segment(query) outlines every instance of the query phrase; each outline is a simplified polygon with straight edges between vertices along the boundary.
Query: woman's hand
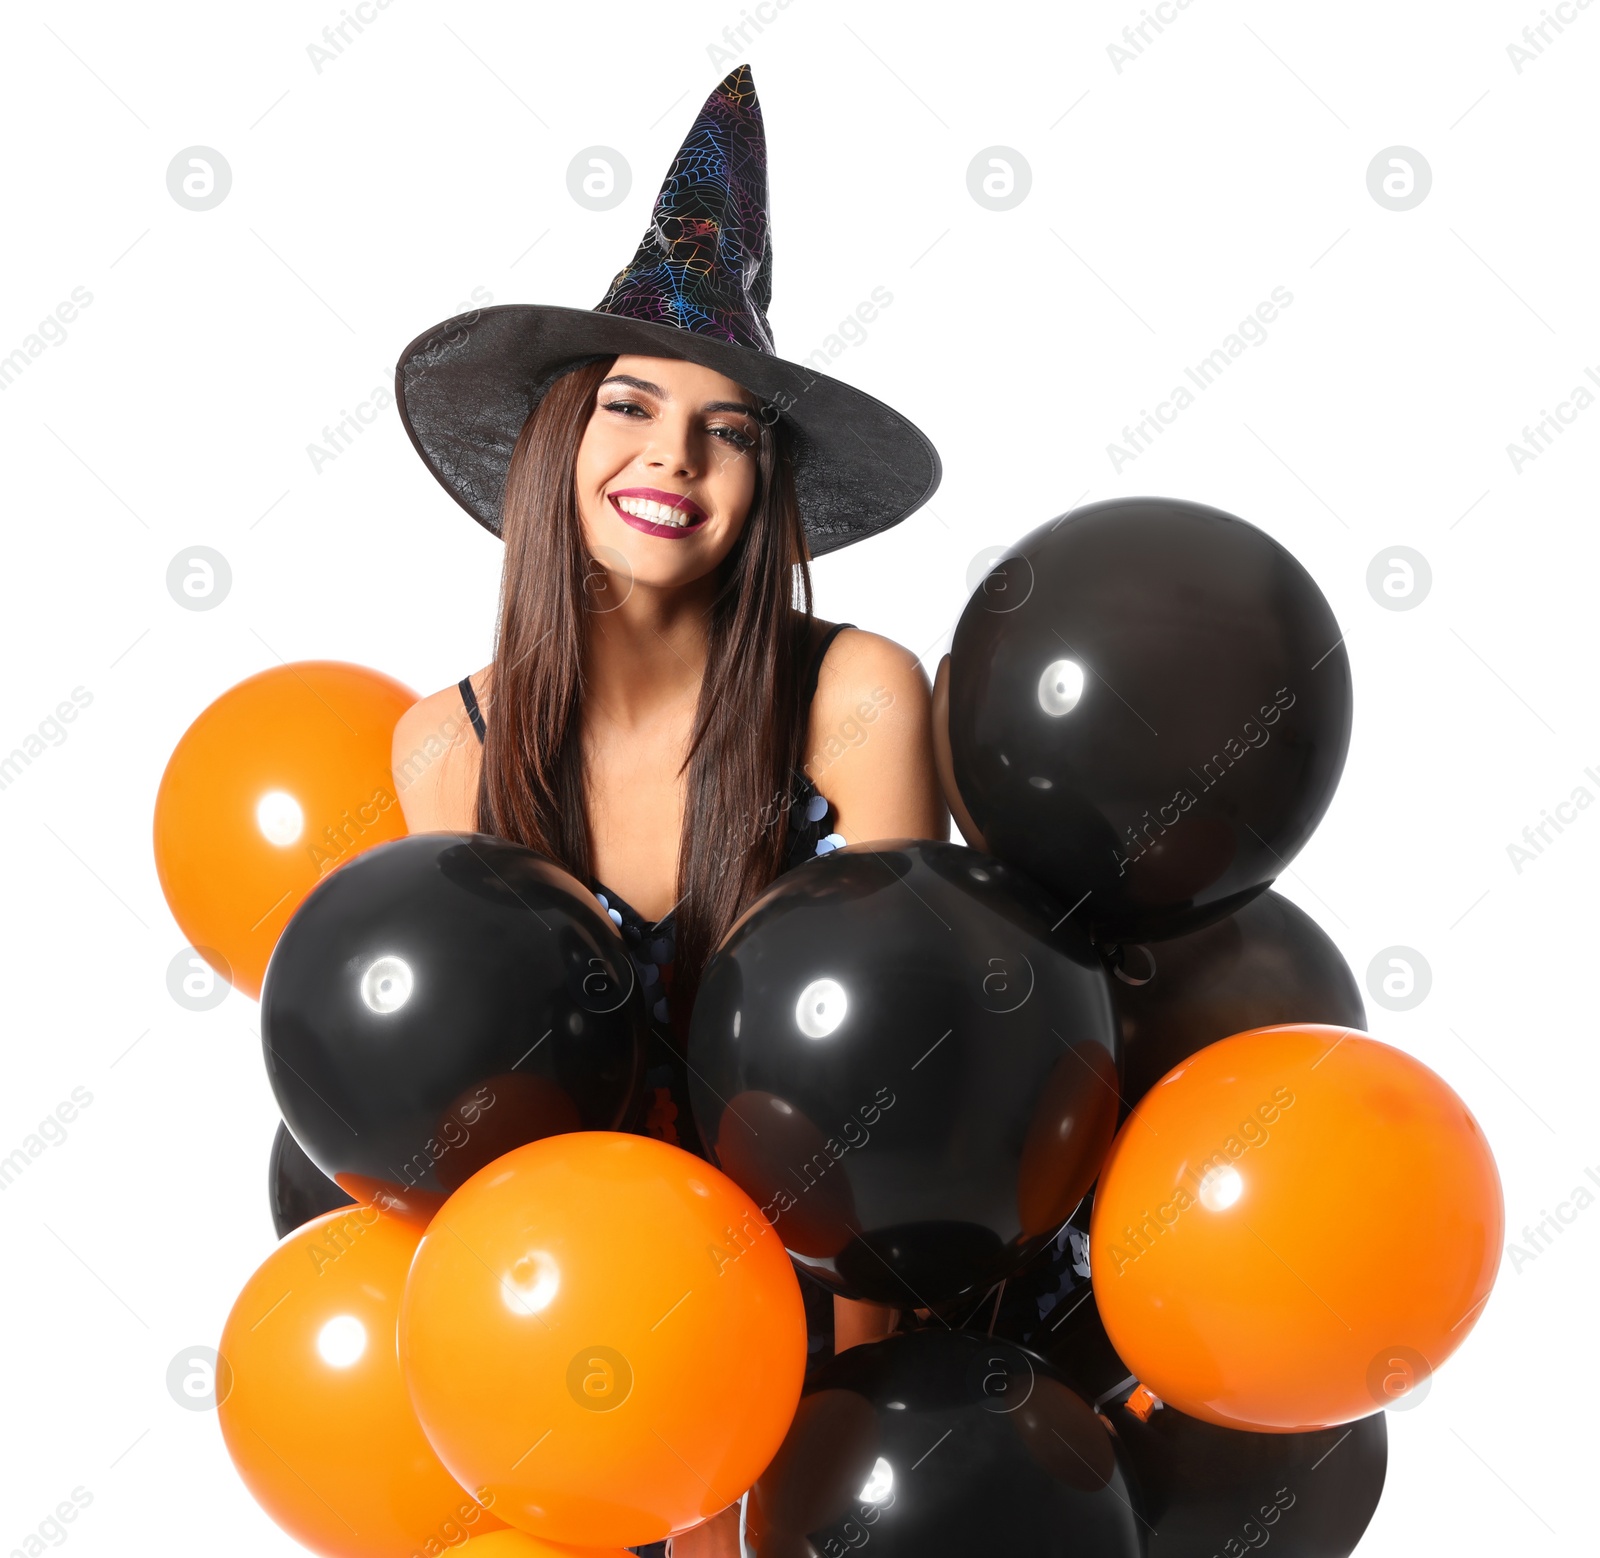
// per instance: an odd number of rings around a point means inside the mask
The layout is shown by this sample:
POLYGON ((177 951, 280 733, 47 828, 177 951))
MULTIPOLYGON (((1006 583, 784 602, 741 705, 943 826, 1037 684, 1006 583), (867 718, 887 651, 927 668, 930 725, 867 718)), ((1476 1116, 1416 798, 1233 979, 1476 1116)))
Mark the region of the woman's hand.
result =
POLYGON ((740 1504, 735 1502, 704 1523, 669 1540, 667 1547, 668 1558, 745 1558, 740 1551, 739 1530, 740 1504))
POLYGON ((850 1347, 883 1339, 893 1332, 899 1316, 898 1309, 867 1301, 855 1301, 834 1294, 835 1354, 840 1353, 850 1347))

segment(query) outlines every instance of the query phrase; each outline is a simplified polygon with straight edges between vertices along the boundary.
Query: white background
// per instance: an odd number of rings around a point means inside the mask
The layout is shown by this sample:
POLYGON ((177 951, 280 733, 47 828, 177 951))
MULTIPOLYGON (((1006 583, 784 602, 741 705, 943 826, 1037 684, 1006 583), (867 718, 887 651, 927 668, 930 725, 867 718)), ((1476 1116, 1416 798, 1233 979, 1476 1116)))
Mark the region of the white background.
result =
MULTIPOLYGON (((1540 4, 1277 6, 1196 0, 1118 72, 1107 53, 1139 4, 929 6, 796 0, 731 55, 711 51, 741 3, 537 7, 396 0, 319 73, 307 51, 342 7, 9 5, 0 24, 5 225, 0 356, 81 285, 94 301, 0 396, 0 458, 7 474, 0 750, 11 750, 79 686, 93 703, 0 797, 6 888, 0 1156, 79 1085, 94 1103, 1 1197, 5 1406, 0 1544, 17 1545, 78 1484, 95 1500, 69 1531, 74 1552, 289 1552, 230 1468, 213 1414, 180 1411, 163 1384, 175 1352, 216 1338, 235 1293, 274 1244, 263 1179, 276 1112, 262 1069, 253 1003, 235 994, 205 1015, 175 1005, 164 974, 183 942, 158 890, 149 829, 161 768, 186 725, 225 688, 281 659, 348 658, 432 692, 489 660, 501 550, 424 472, 391 408, 319 475, 306 446, 390 379, 401 347, 472 297, 591 306, 635 248, 660 178, 702 99, 734 62, 751 60, 770 135, 777 346, 804 358, 879 285, 893 302, 831 369, 911 415, 943 453, 944 487, 910 522, 816 567, 820 614, 883 631, 938 663, 978 555, 1081 501, 1146 492, 1192 497, 1245 517, 1285 543, 1319 581, 1347 637, 1357 703, 1348 766, 1325 823, 1279 885, 1335 938, 1358 977, 1390 945, 1421 951, 1434 984, 1413 1011, 1369 1007, 1373 1032, 1434 1066, 1470 1103, 1498 1154, 1510 1237, 1567 1198, 1600 1156, 1591 1112, 1600 1076, 1590 990, 1600 812, 1588 810, 1519 874, 1506 847, 1600 767, 1593 680, 1597 406, 1518 472, 1506 447, 1599 366, 1594 203, 1600 5, 1582 11, 1519 73, 1506 52, 1540 4), (1120 473, 1106 448, 1279 285, 1294 295, 1267 335, 1120 473), (598 214, 568 196, 568 162, 595 143, 619 149, 634 170, 630 198, 598 214), (234 586, 215 611, 180 610, 164 584, 170 559, 203 544, 229 559, 234 586), (234 185, 214 210, 184 210, 166 190, 168 162, 196 143, 224 154, 234 185), (1398 213, 1368 194, 1368 163, 1394 144, 1419 150, 1434 175, 1427 199, 1398 213), (968 195, 968 163, 996 144, 1022 153, 1033 173, 1026 200, 993 212, 968 195), (1428 559, 1433 589, 1412 611, 1386 610, 1367 588, 1368 565, 1396 545, 1428 559)), ((1414 1410, 1392 1413, 1389 1483, 1361 1553, 1577 1551, 1589 1529, 1600 1208, 1515 1272, 1508 1259, 1475 1332, 1414 1410)))

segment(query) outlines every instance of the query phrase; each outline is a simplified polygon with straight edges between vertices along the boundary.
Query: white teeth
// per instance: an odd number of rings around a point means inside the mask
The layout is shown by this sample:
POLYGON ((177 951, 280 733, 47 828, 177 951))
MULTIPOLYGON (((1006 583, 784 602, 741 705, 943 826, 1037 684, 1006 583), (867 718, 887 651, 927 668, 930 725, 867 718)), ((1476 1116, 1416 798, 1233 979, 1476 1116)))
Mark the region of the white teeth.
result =
POLYGON ((650 500, 633 497, 617 497, 612 499, 622 511, 634 517, 642 518, 650 522, 682 528, 694 521, 688 511, 672 507, 650 500))

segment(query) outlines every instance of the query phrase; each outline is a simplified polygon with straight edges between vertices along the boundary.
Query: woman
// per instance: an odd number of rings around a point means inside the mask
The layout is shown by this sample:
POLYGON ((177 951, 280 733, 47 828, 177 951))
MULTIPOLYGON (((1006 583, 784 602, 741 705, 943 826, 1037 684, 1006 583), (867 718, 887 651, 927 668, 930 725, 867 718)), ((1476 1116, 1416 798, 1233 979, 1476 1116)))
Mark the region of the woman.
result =
MULTIPOLYGON (((525 843, 557 859, 595 892, 632 951, 653 1010, 646 1132, 703 1154, 688 1105, 683 1049, 692 998, 707 960, 740 912, 776 875, 846 841, 949 835, 935 769, 928 683, 915 655, 877 634, 812 618, 808 557, 878 532, 914 511, 938 483, 938 457, 912 424, 868 396, 775 357, 765 317, 771 277, 766 238, 765 142, 748 67, 740 67, 710 97, 665 183, 643 244, 596 309, 497 308, 446 322, 408 347, 396 377, 403 419, 425 461, 456 499, 507 544, 494 661, 411 708, 395 728, 394 765, 410 830, 482 830, 525 843), (416 760, 444 730, 456 734, 431 763, 416 760)), ((738 1505, 672 1542, 673 1558, 738 1554, 738 1505)), ((888 1333, 894 1311, 836 1299, 837 1348, 888 1333)))
MULTIPOLYGON (((698 973, 741 909, 779 873, 834 840, 946 836, 948 825, 933 766, 929 685, 914 655, 876 634, 818 623, 790 604, 790 574, 807 579, 782 427, 763 428, 752 396, 724 376, 686 361, 625 355, 572 369, 554 382, 520 435, 507 478, 501 632, 492 664, 411 708, 395 729, 396 770, 432 730, 454 726, 455 741, 400 794, 410 829, 474 829, 520 840, 561 861, 599 894, 640 960, 662 1036, 657 1065, 681 1046, 698 973), (661 955, 651 945, 671 939, 670 990, 659 996, 661 955), (775 463, 763 470, 763 438, 775 463)), ((701 1152, 680 1086, 655 1101, 652 1133, 701 1152)))

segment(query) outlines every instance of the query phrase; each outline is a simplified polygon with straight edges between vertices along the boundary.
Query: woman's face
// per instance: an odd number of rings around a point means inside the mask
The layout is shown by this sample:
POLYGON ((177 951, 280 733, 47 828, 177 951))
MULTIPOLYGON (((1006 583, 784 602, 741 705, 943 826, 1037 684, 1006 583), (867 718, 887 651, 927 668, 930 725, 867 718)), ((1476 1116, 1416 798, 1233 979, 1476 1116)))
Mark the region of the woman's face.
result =
POLYGON ((575 469, 576 493, 588 550, 610 574, 621 574, 626 584, 671 588, 710 574, 736 544, 756 493, 759 402, 734 381, 710 369, 681 360, 639 355, 620 355, 600 387, 578 451, 575 469))

